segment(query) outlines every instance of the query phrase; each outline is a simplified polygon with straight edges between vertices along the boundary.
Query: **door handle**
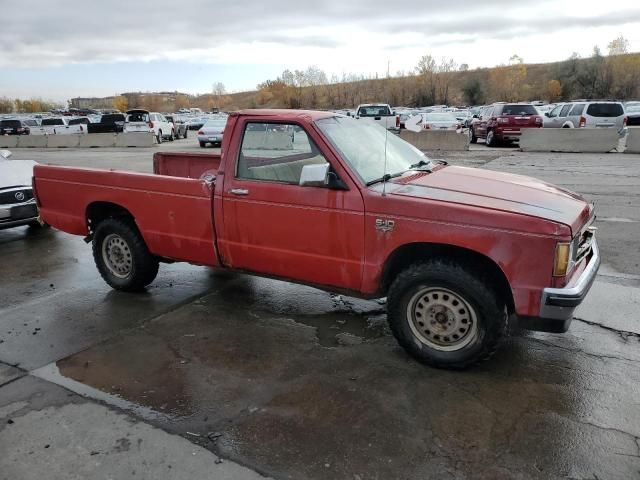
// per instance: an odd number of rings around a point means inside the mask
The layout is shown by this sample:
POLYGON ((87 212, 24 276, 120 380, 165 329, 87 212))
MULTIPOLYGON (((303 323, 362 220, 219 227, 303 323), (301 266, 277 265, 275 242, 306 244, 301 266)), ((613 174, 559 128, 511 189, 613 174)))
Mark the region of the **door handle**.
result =
POLYGON ((234 188, 229 191, 231 194, 238 195, 247 195, 249 194, 249 190, 247 189, 234 188))

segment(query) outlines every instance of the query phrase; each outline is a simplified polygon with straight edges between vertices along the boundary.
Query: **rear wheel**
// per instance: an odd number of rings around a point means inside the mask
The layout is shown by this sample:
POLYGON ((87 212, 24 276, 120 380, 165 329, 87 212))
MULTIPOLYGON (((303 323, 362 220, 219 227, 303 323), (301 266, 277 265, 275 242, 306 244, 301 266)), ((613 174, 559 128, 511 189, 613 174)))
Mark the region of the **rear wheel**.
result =
POLYGON ((92 245, 94 260, 99 271, 105 282, 115 289, 126 291, 141 291, 154 280, 158 273, 159 265, 157 258, 150 253, 141 235, 132 219, 116 218, 110 218, 99 223, 95 231, 92 245))
POLYGON ((438 368, 465 368, 488 358, 493 354, 506 331, 508 322, 505 303, 480 276, 453 262, 441 260, 435 260, 412 266, 399 274, 390 287, 388 294, 388 321, 393 334, 404 349, 421 362, 438 368))
POLYGON ((475 144, 476 144, 478 139, 475 134, 473 127, 470 127, 470 143, 475 144))
POLYGON ((160 144, 164 141, 163 140, 162 132, 160 129, 159 131, 156 138, 157 138, 157 143, 160 144))
POLYGON ((487 147, 494 147, 497 145, 497 141, 493 130, 488 130, 486 138, 486 142, 485 142, 487 147))
POLYGON ((186 139, 188 134, 188 130, 189 129, 185 128, 183 136, 184 139, 186 139))
POLYGON ((199 142, 201 148, 205 148, 206 144, 205 142, 199 142))
POLYGON ((174 141, 175 139, 175 135, 173 129, 171 132, 170 138, 169 136, 169 141, 174 141))

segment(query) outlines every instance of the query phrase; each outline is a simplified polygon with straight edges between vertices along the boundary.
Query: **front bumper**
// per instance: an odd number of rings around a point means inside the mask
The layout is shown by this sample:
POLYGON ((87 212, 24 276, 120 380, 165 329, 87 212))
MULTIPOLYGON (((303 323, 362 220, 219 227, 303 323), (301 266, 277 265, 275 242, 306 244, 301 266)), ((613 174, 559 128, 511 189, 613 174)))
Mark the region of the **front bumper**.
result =
POLYGON ((597 242, 594 237, 592 245, 592 253, 589 262, 575 283, 563 288, 545 288, 542 293, 539 317, 520 317, 519 322, 521 327, 532 330, 559 333, 563 333, 567 331, 572 320, 574 311, 582 302, 588 293, 595 279, 601 260, 597 242))
POLYGON ((0 205, 0 229, 10 228, 28 224, 38 220, 38 209, 35 200, 30 200, 30 201, 18 204, 4 205, 0 205))

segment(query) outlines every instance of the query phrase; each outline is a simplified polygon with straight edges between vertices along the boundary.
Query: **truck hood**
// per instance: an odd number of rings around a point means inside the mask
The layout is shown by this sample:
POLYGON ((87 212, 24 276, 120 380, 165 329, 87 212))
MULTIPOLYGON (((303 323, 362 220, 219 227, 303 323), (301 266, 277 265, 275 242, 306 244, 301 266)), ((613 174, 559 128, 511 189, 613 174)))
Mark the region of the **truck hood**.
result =
POLYGON ((0 189, 17 186, 28 186, 32 184, 33 168, 38 163, 30 160, 11 160, 0 158, 0 189))
POLYGON ((579 230, 591 215, 592 207, 584 198, 573 192, 530 177, 474 168, 448 166, 438 168, 431 173, 425 172, 410 172, 389 182, 395 186, 388 192, 397 195, 459 203, 536 217, 564 224, 570 227, 573 233, 579 230))

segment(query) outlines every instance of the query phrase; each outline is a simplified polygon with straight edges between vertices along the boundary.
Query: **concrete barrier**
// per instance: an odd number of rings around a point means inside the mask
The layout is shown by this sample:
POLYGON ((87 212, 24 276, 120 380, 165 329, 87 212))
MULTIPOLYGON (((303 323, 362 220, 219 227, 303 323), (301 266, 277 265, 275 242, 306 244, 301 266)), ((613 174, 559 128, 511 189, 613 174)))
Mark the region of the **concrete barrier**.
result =
POLYGON ((127 133, 117 134, 115 140, 115 147, 151 147, 154 145, 155 137, 153 133, 147 133, 141 132, 139 133, 127 133))
POLYGON ((522 132, 519 144, 522 151, 535 152, 562 152, 585 153, 604 153, 609 152, 617 148, 619 143, 619 134, 615 129, 577 128, 573 129, 567 128, 530 128, 521 130, 522 132))
POLYGON ((420 150, 429 151, 460 151, 469 150, 469 137, 466 133, 461 133, 451 130, 442 131, 434 130, 425 130, 421 132, 414 132, 406 130, 401 130, 400 137, 404 140, 410 143, 420 150))
POLYGON ((640 128, 629 128, 629 130, 626 141, 626 147, 623 153, 640 153, 640 128))
POLYGON ((5 136, 0 136, 0 147, 5 148, 84 148, 109 147, 154 147, 155 136, 151 133, 123 133, 119 134, 109 133, 95 133, 93 134, 71 134, 49 135, 5 136))
POLYGON ((47 145, 47 135, 27 135, 23 136, 19 136, 18 141, 16 147, 21 148, 45 148, 47 145))
POLYGON ((116 142, 115 138, 117 134, 109 133, 94 133, 90 134, 82 135, 79 141, 79 147, 87 147, 91 148, 96 147, 114 147, 116 142))
POLYGON ((80 142, 81 137, 83 137, 86 135, 76 134, 67 134, 63 135, 51 135, 47 136, 47 147, 56 148, 71 148, 78 147, 80 142))
POLYGON ((0 147, 3 148, 13 148, 17 147, 18 137, 18 136, 11 135, 13 136, 6 135, 2 135, 1 137, 0 135, 0 147))

